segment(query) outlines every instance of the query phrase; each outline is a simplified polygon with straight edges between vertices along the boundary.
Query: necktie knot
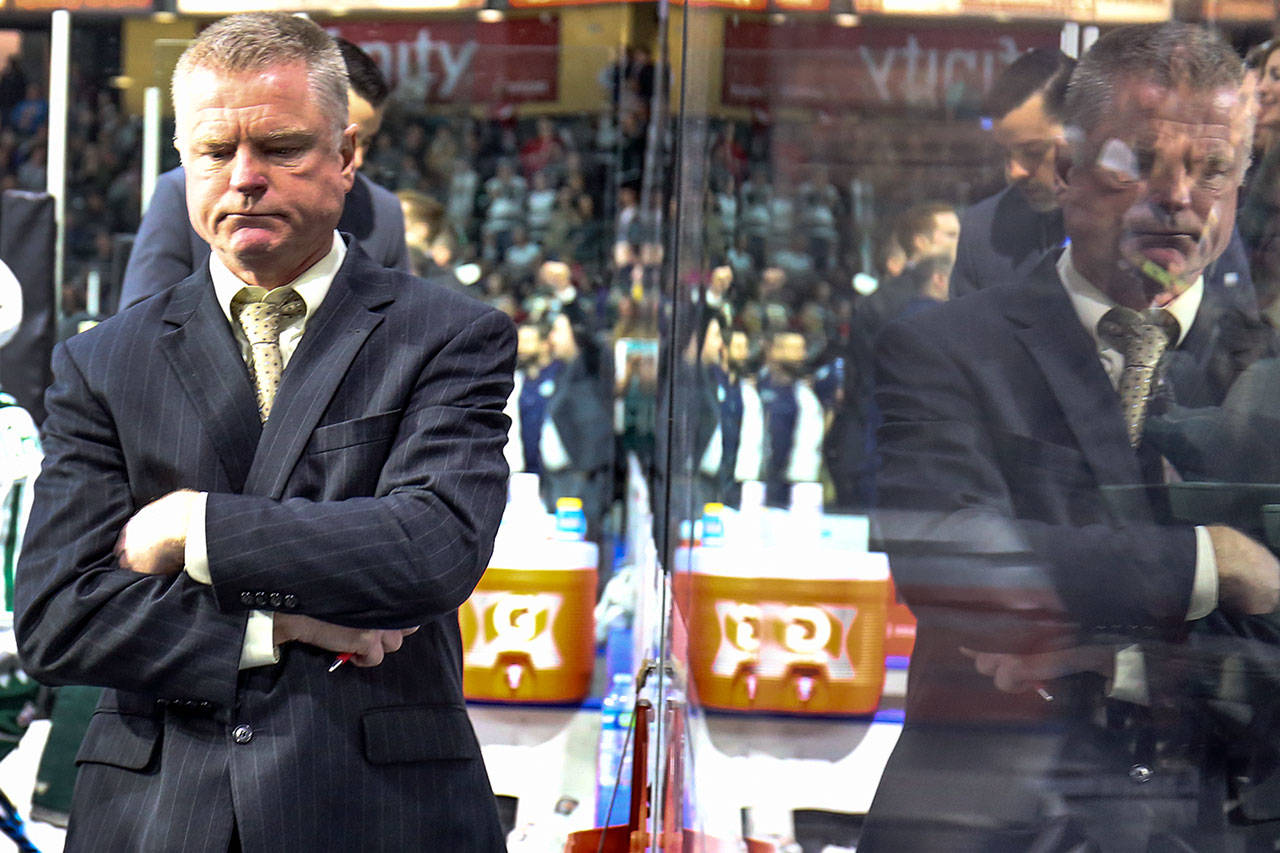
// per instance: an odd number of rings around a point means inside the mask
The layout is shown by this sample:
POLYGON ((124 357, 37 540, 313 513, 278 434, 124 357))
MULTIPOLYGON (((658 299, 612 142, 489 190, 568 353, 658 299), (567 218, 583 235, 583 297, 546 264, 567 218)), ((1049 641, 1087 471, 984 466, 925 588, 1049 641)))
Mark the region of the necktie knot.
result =
POLYGON ((289 320, 305 314, 305 303, 295 291, 270 292, 264 298, 254 298, 246 288, 233 299, 231 307, 251 346, 250 372, 254 381, 256 396, 261 420, 265 422, 269 416, 283 370, 283 360, 279 343, 281 327, 289 320))
POLYGON ((1180 326, 1177 319, 1166 309, 1154 308, 1139 312, 1122 306, 1116 306, 1107 311, 1099 321, 1098 326, 1099 338, 1123 354, 1126 365, 1150 363, 1153 367, 1167 347, 1177 341, 1180 334, 1180 326))
POLYGON ((275 299, 273 293, 262 299, 253 299, 244 289, 233 299, 232 308, 248 339, 251 344, 278 343, 281 327, 291 319, 301 316, 305 311, 305 306, 301 298, 296 292, 291 290, 275 299))
POLYGON ((1153 392, 1157 370, 1161 357, 1171 344, 1177 341, 1180 331, 1178 320, 1168 311, 1158 308, 1139 312, 1120 305, 1107 311, 1098 323, 1099 338, 1123 354, 1124 367, 1117 386, 1130 444, 1136 449, 1140 443, 1149 401, 1153 392))

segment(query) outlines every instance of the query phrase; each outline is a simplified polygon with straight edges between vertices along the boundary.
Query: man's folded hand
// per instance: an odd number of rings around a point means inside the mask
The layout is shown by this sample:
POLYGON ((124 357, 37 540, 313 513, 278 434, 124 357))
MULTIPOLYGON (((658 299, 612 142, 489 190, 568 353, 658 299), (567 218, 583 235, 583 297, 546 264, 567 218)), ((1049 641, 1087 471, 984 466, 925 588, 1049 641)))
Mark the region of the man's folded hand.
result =
POLYGON ((1241 615, 1263 615, 1275 611, 1280 603, 1280 563, 1266 547, 1233 528, 1216 525, 1208 528, 1212 540, 1219 581, 1219 604, 1224 610, 1241 615))
POLYGON ((190 490, 180 490, 168 494, 146 505, 127 522, 116 543, 114 552, 122 568, 145 574, 175 574, 183 570, 185 559, 185 548, 188 526, 194 502, 200 493, 190 490))
POLYGON ((352 655, 350 662, 356 666, 370 667, 379 665, 385 656, 400 649, 404 638, 419 630, 417 626, 404 629, 357 629, 325 622, 305 615, 276 612, 274 616, 274 642, 278 645, 293 641, 300 642, 337 653, 348 653, 352 655))

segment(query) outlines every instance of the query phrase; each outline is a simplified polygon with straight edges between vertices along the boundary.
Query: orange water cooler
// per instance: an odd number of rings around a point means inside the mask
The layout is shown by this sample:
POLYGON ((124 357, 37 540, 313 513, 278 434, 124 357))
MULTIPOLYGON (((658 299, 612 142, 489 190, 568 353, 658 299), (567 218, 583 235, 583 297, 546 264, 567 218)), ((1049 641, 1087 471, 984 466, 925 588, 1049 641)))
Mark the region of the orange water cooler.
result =
POLYGON ((575 531, 560 530, 537 505, 514 498, 507 508, 490 563, 472 595, 458 611, 464 651, 464 695, 470 700, 541 703, 577 703, 588 697, 595 656, 593 611, 595 602, 597 573, 597 547, 580 539, 575 531))
POLYGON ((875 712, 882 694, 885 671, 884 648, 889 577, 886 555, 838 548, 820 535, 795 535, 804 531, 782 530, 772 543, 758 534, 756 523, 738 517, 720 538, 714 509, 711 518, 703 517, 702 539, 676 554, 675 592, 687 625, 689 668, 699 701, 708 708, 820 715, 861 715, 875 712))

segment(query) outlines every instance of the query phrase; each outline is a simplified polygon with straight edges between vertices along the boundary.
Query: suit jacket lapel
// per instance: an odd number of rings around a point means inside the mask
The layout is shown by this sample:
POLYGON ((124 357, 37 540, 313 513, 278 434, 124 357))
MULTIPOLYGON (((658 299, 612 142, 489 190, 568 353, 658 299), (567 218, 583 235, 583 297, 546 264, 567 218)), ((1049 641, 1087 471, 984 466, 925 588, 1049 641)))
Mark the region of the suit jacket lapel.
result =
POLYGON ((343 265, 336 276, 322 304, 309 321, 300 343, 283 374, 270 417, 264 426, 244 492, 277 499, 281 497, 289 477, 320 419, 339 387, 350 365, 370 334, 382 322, 382 314, 374 310, 393 299, 389 288, 381 286, 385 272, 371 261, 353 241, 343 265))
POLYGON ((1130 449, 1117 395, 1100 363, 1092 337, 1083 327, 1058 277, 1055 266, 1058 253, 1051 253, 1037 268, 1028 283, 1011 289, 1005 313, 1018 328, 1016 333, 1041 371, 1064 413, 1067 424, 1077 439, 1078 446, 1099 483, 1105 485, 1142 483, 1137 456, 1130 449))
POLYGON ((171 328, 159 338, 159 349, 168 360, 207 431, 233 487, 239 490, 246 480, 261 430, 255 397, 246 367, 226 318, 218 305, 205 263, 196 273, 173 288, 163 321, 171 328))

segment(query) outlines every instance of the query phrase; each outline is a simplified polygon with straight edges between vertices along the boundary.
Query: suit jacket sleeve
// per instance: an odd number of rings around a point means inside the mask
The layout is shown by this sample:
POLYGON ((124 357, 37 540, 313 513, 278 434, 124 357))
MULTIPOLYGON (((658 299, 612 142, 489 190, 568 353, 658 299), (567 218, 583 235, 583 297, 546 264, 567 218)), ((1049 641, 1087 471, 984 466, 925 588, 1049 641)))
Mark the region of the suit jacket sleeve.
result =
MULTIPOLYGON (((398 422, 372 494, 325 501, 296 497, 277 500, 251 495, 209 494, 206 517, 207 546, 214 592, 224 610, 239 610, 251 605, 241 599, 246 590, 293 596, 298 612, 357 627, 407 627, 454 610, 468 597, 486 566, 505 500, 507 469, 502 450, 510 423, 503 410, 513 384, 514 328, 504 315, 489 310, 452 337, 428 361, 398 422)), ((372 444, 376 436, 352 431, 350 445, 372 444)))
POLYGON ((1021 435, 1027 417, 1056 417, 1054 401, 1010 401, 982 377, 989 366, 969 355, 965 341, 904 321, 888 328, 878 343, 876 399, 884 419, 877 436, 883 465, 878 479, 878 521, 899 587, 912 606, 939 607, 967 621, 998 651, 1034 650, 1044 638, 1043 629, 1142 635, 1146 630, 1177 630, 1185 620, 1194 571, 1195 535, 1192 528, 1139 523, 1118 526, 1109 518, 1079 450, 1021 435))
POLYGON ((137 511, 130 487, 130 471, 117 438, 116 426, 106 406, 96 399, 74 358, 63 343, 53 352, 54 381, 46 396, 48 414, 44 427, 45 464, 38 479, 28 534, 15 581, 16 629, 24 667, 43 682, 53 684, 76 683, 119 688, 157 697, 212 701, 228 706, 233 700, 247 610, 219 610, 210 590, 181 573, 176 576, 148 576, 121 569, 112 551, 124 523, 137 511))
POLYGON ((192 273, 196 265, 192 250, 192 233, 187 212, 183 171, 177 168, 160 176, 145 214, 142 218, 125 271, 119 307, 123 309, 182 280, 192 273))

